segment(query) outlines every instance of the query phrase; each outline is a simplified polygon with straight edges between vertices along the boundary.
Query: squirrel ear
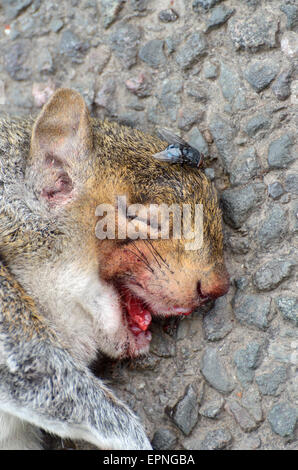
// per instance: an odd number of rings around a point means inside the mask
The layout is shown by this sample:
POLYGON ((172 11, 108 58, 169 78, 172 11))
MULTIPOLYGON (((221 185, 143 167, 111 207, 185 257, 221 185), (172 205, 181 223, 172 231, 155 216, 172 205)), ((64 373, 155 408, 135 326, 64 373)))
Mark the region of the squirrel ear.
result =
POLYGON ((90 116, 86 105, 80 94, 73 90, 67 89, 59 89, 52 97, 44 107, 33 127, 29 159, 27 163, 27 175, 38 193, 52 205, 57 205, 67 202, 71 199, 76 181, 82 175, 81 170, 93 147, 93 136, 90 116))
POLYGON ((87 157, 93 145, 92 129, 89 112, 83 99, 79 93, 70 89, 59 89, 51 98, 45 106, 34 124, 31 140, 30 157, 31 163, 37 160, 43 159, 48 155, 53 155, 60 160, 70 164, 76 160, 82 160, 87 157))

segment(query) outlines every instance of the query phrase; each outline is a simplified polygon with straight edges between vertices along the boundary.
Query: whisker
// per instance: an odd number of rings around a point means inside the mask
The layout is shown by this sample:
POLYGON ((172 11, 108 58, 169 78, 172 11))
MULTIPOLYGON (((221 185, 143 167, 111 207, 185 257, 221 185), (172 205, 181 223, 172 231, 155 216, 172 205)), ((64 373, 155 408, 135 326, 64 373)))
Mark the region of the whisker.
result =
POLYGON ((165 259, 164 259, 156 248, 155 248, 150 240, 144 240, 147 241, 150 246, 152 251, 159 257, 162 262, 171 273, 172 274, 174 274, 173 271, 171 271, 169 266, 165 259))
POLYGON ((145 254, 141 251, 135 243, 136 242, 132 242, 132 243, 135 248, 140 254, 140 255, 142 258, 144 262, 150 269, 153 274, 154 271, 152 267, 151 267, 148 259, 145 254))
POLYGON ((149 248, 150 251, 152 255, 159 267, 160 269, 161 267, 161 265, 158 260, 155 254, 151 244, 149 241, 150 240, 143 240, 146 245, 146 242, 150 245, 151 249, 149 248))
POLYGON ((132 250, 127 249, 127 251, 131 253, 145 265, 147 270, 151 271, 152 274, 154 272, 150 265, 149 264, 145 259, 144 261, 144 258, 140 256, 132 250))

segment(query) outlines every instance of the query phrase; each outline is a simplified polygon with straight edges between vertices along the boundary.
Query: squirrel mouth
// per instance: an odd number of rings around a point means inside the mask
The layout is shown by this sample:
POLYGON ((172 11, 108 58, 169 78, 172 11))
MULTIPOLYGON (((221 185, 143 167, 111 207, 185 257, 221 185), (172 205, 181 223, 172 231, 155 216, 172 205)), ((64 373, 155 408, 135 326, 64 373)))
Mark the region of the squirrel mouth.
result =
POLYGON ((136 336, 143 334, 150 340, 152 335, 148 329, 150 326, 152 320, 152 316, 161 315, 164 317, 177 316, 186 316, 192 313, 193 310, 188 309, 177 306, 175 306, 170 310, 160 313, 150 311, 141 298, 137 296, 127 287, 117 284, 116 287, 120 295, 120 299, 124 315, 125 315, 128 326, 132 333, 136 336))
POLYGON ((152 320, 152 315, 141 299, 133 294, 127 287, 117 285, 116 287, 120 295, 120 299, 122 306, 124 314, 129 328, 134 335, 139 336, 142 332, 150 341, 151 337, 151 333, 148 330, 152 320))
POLYGON ((129 289, 125 289, 122 293, 122 304, 126 312, 128 325, 131 331, 137 336, 143 332, 147 332, 152 320, 152 316, 150 312, 146 307, 140 298, 136 297, 132 293, 129 289))

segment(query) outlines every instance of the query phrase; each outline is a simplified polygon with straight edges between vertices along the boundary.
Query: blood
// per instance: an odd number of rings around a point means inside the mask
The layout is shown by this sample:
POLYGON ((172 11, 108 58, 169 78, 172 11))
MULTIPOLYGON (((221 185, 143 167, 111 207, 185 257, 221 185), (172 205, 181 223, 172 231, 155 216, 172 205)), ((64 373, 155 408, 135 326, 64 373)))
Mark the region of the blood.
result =
POLYGON ((148 309, 144 305, 142 301, 138 298, 132 295, 130 291, 125 290, 124 295, 124 305, 126 309, 128 318, 128 324, 131 330, 135 335, 139 335, 141 332, 145 332, 148 328, 151 322, 152 318, 150 313, 148 309))

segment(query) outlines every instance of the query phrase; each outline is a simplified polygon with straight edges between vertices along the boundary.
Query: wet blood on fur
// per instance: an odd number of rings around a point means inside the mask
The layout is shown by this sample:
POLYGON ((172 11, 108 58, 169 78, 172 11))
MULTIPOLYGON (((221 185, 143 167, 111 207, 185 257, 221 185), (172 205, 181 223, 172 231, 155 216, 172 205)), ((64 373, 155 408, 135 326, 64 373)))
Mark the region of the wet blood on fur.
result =
POLYGON ((125 306, 127 311, 128 317, 128 323, 132 332, 137 335, 147 330, 151 322, 152 317, 149 311, 144 306, 141 300, 136 297, 132 296, 129 292, 125 292, 125 306))

